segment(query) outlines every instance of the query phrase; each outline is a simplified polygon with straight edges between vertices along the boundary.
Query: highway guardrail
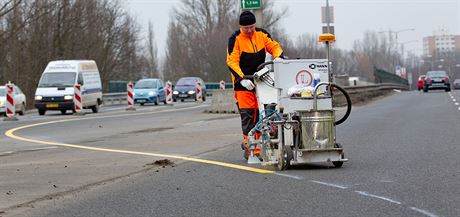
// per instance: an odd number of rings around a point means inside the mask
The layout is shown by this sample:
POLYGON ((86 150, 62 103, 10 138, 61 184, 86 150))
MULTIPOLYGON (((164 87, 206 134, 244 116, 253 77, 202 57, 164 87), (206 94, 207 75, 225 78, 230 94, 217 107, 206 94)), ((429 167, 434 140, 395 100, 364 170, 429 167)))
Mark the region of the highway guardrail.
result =
MULTIPOLYGON (((347 86, 343 87, 347 92, 349 94, 353 104, 369 101, 376 97, 386 95, 391 92, 395 89, 400 90, 409 90, 409 86, 401 84, 385 83, 380 84, 359 86, 347 86)), ((211 105, 205 112, 214 113, 238 113, 238 109, 235 102, 233 90, 231 89, 222 90, 218 89, 207 90, 207 97, 212 96, 211 105)), ((121 92, 117 93, 105 93, 103 96, 104 105, 113 105, 126 104, 127 94, 126 92, 121 92)), ((334 102, 334 106, 344 106, 346 102, 345 99, 339 91, 335 96, 334 102)))

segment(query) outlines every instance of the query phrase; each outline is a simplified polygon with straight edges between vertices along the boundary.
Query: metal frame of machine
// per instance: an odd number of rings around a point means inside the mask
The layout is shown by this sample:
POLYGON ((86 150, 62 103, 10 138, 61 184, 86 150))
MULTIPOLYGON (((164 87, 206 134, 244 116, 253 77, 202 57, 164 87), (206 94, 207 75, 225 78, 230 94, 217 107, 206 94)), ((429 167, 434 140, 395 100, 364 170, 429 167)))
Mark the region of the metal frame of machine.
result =
POLYGON ((345 90, 332 82, 329 59, 281 59, 261 64, 263 68, 254 74, 254 78, 259 106, 260 120, 249 134, 249 145, 251 153, 248 160, 249 164, 260 163, 267 165, 276 165, 279 170, 288 169, 290 165, 296 164, 328 162, 339 168, 348 160, 344 156, 343 146, 336 142, 335 127, 338 123, 342 123, 348 116, 351 110, 351 101, 345 90), (337 89, 343 93, 347 100, 348 105, 346 115, 341 119, 335 122, 335 113, 332 102, 333 96, 331 89, 337 89), (295 86, 310 86, 313 90, 310 95, 296 95, 288 94, 289 89, 295 86), (261 148, 261 161, 252 153, 257 145, 261 148), (272 63, 271 69, 265 66, 272 63))

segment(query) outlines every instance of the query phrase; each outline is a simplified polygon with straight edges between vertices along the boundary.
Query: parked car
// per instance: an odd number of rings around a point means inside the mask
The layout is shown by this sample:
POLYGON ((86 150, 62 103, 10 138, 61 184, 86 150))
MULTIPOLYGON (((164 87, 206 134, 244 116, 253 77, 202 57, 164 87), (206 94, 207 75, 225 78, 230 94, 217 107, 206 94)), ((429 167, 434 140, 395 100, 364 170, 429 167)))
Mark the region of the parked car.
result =
POLYGON ((134 103, 140 104, 141 106, 145 104, 146 103, 153 103, 157 106, 161 101, 165 104, 167 103, 166 100, 166 95, 164 86, 164 82, 160 79, 153 78, 150 78, 146 79, 142 79, 136 82, 134 86, 134 103))
POLYGON ((445 71, 428 71, 426 74, 424 87, 422 91, 427 92, 432 89, 443 89, 447 92, 451 91, 450 81, 449 77, 445 71))
POLYGON ((453 82, 453 88, 456 89, 460 89, 460 79, 455 79, 453 82))
MULTIPOLYGON (((22 91, 18 86, 14 85, 14 98, 15 112, 19 114, 20 115, 24 115, 24 114, 26 107, 26 97, 22 91)), ((6 115, 6 97, 7 91, 6 86, 0 86, 0 114, 5 115, 6 115)))
POLYGON ((418 79, 417 85, 418 89, 418 91, 422 90, 424 86, 425 75, 420 75, 418 79))
POLYGON ((182 102, 186 99, 192 99, 196 101, 196 84, 198 80, 202 85, 202 97, 203 101, 206 101, 206 87, 204 82, 201 78, 197 77, 181 77, 176 83, 173 90, 173 101, 176 102, 179 98, 182 102))

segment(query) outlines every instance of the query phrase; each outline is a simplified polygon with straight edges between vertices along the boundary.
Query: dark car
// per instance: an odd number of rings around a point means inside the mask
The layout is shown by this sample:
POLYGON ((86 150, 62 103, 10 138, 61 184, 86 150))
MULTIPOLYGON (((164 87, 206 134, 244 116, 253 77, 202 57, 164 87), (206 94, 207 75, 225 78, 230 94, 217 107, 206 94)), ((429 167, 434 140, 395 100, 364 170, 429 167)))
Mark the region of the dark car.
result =
POLYGON ((424 86, 425 75, 420 75, 418 79, 417 85, 418 91, 422 90, 424 86))
POLYGON ((206 99, 206 89, 204 81, 201 78, 197 77, 181 77, 176 83, 173 90, 173 101, 175 102, 180 99, 182 102, 186 99, 192 99, 196 101, 196 86, 197 82, 201 82, 202 92, 202 98, 204 102, 206 99))
POLYGON ((435 89, 443 89, 447 92, 451 91, 450 81, 449 77, 445 71, 428 71, 426 74, 424 87, 422 91, 427 92, 430 90, 435 89))
POLYGON ((460 89, 460 79, 455 79, 453 82, 453 88, 456 89, 460 89))

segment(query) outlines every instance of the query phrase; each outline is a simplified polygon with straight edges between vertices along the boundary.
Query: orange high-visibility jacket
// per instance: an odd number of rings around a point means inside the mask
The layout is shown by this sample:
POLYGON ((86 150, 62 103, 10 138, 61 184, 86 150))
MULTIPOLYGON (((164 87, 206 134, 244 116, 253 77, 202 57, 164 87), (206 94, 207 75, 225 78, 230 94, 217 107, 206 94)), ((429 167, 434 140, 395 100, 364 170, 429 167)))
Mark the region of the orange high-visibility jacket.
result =
POLYGON ((269 33, 262 29, 256 27, 256 31, 251 38, 247 37, 239 30, 232 34, 229 40, 227 52, 227 64, 231 72, 234 90, 247 90, 238 82, 246 76, 244 75, 253 75, 259 65, 265 62, 266 52, 270 53, 275 58, 276 58, 282 55, 283 51, 279 43, 273 40, 272 39, 269 33))

